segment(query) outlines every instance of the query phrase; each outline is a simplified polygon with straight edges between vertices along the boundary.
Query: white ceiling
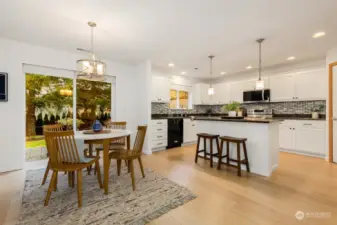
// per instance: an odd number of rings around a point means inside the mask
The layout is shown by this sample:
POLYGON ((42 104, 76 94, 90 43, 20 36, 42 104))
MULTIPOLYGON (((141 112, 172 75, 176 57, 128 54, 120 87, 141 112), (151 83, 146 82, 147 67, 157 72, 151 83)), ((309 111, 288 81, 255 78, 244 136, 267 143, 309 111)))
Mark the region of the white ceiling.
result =
POLYGON ((167 70, 167 64, 172 61, 177 66, 171 71, 174 75, 186 70, 189 76, 209 78, 209 62, 207 57, 210 53, 215 55, 214 64, 214 76, 219 76, 221 71, 225 71, 229 74, 237 73, 244 70, 247 65, 258 66, 257 59, 258 47, 254 40, 263 36, 267 39, 263 45, 263 66, 270 66, 286 63, 286 58, 290 56, 296 56, 296 60, 303 61, 324 57, 327 51, 333 47, 337 46, 337 0, 331 0, 154 0, 70 0, 47 1, 43 0, 0 0, 0 36, 50 47, 75 52, 77 47, 85 48, 89 47, 89 35, 90 31, 86 24, 90 20, 96 21, 98 25, 96 32, 96 51, 99 57, 130 62, 136 62, 146 59, 151 59, 156 68, 167 70), (324 38, 314 39, 310 36, 319 31, 324 31, 328 34, 324 38), (194 72, 195 67, 200 69, 194 72))

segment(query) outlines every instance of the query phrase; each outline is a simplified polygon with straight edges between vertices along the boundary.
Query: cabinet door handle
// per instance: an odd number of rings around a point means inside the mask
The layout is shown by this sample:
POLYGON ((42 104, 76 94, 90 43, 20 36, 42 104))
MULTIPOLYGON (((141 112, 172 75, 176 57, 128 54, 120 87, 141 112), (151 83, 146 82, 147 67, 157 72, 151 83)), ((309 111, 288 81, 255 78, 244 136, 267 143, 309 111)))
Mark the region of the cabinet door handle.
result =
POLYGON ((195 124, 191 125, 194 126, 195 126, 195 124))
POLYGON ((162 124, 162 122, 157 122, 157 124, 162 124))
POLYGON ((157 138, 161 138, 163 136, 157 136, 157 138))
POLYGON ((310 126, 313 124, 304 124, 302 125, 310 126))
POLYGON ((162 131, 162 129, 157 129, 157 131, 162 131))
POLYGON ((159 143, 156 145, 162 145, 164 143, 159 143))

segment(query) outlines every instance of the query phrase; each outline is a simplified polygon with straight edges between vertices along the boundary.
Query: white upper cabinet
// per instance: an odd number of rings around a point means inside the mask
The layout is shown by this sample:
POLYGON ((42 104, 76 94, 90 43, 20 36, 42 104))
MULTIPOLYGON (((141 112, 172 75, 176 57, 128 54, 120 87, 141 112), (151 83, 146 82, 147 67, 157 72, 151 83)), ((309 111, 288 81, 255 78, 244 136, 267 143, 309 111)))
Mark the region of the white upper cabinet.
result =
POLYGON ((243 102, 243 83, 239 82, 235 82, 237 83, 231 83, 230 86, 231 86, 230 91, 230 102, 236 101, 237 102, 243 102))
POLYGON ((270 77, 271 99, 273 101, 301 100, 318 100, 327 98, 327 92, 326 92, 328 84, 326 71, 325 68, 289 74, 278 76, 274 76, 270 77))
POLYGON ((163 77, 156 76, 152 76, 152 82, 151 97, 151 101, 154 102, 169 102, 170 98, 170 82, 167 78, 163 77))
POLYGON ((195 84, 193 90, 193 104, 197 105, 206 104, 212 104, 211 99, 211 98, 208 94, 208 92, 209 84, 201 83, 197 83, 199 84, 195 84))
POLYGON ((215 92, 215 93, 212 97, 212 103, 215 104, 225 104, 230 102, 230 84, 228 83, 218 83, 213 85, 215 92))
POLYGON ((271 99, 273 101, 280 101, 293 100, 294 98, 294 93, 295 79, 293 74, 287 74, 289 75, 274 76, 270 77, 270 79, 271 99))
POLYGON ((326 72, 325 68, 322 69, 314 70, 307 72, 300 73, 296 74, 295 79, 295 96, 293 96, 297 99, 304 100, 314 100, 325 99, 327 98, 328 76, 326 72))

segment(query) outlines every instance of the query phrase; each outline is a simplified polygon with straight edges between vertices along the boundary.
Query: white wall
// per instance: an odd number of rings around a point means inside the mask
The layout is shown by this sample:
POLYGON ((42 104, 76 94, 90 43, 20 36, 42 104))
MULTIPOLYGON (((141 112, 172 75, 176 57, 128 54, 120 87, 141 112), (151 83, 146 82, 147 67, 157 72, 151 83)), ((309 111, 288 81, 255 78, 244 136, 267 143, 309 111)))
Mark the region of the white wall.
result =
POLYGON ((328 52, 326 58, 326 63, 327 65, 334 62, 337 62, 337 47, 334 48, 329 51, 328 52))
MULTIPOLYGON (((137 101, 137 109, 134 114, 136 114, 138 119, 139 125, 146 125, 146 124, 150 125, 151 117, 151 86, 152 82, 151 63, 150 61, 146 61, 137 65, 138 74, 137 72, 137 81, 135 91, 136 89, 137 95, 136 97, 137 101)), ((150 142, 151 126, 148 126, 147 133, 143 148, 143 152, 146 154, 150 154, 152 153, 151 148, 149 144, 150 142)))
MULTIPOLYGON (((327 68, 329 68, 329 64, 336 62, 337 62, 337 46, 329 51, 328 52, 326 58, 326 64, 327 68)), ((327 148, 327 152, 329 152, 329 130, 327 126, 326 133, 326 137, 327 141, 326 143, 327 148)), ((333 160, 336 164, 337 160, 337 152, 334 151, 333 154, 333 160)), ((327 104, 326 111, 327 109, 326 115, 327 113, 327 118, 331 117, 330 116, 329 111, 329 104, 327 104)), ((329 97, 328 93, 329 89, 327 89, 327 94, 328 98, 327 101, 329 101, 329 97)))
MULTIPOLYGON (((76 69, 76 60, 83 57, 83 55, 28 44, 5 39, 0 39, 0 71, 9 73, 9 101, 4 103, 0 103, 0 122, 1 126, 0 143, 0 172, 20 169, 23 167, 25 146, 25 77, 22 64, 25 63, 74 70, 76 69)), ((130 65, 103 60, 107 63, 107 74, 115 76, 117 81, 116 94, 116 121, 124 120, 128 122, 128 129, 135 132, 140 119, 137 115, 137 109, 142 108, 142 104, 146 99, 137 100, 137 96, 145 90, 136 88, 138 80, 137 74, 143 74, 137 66, 130 65)))

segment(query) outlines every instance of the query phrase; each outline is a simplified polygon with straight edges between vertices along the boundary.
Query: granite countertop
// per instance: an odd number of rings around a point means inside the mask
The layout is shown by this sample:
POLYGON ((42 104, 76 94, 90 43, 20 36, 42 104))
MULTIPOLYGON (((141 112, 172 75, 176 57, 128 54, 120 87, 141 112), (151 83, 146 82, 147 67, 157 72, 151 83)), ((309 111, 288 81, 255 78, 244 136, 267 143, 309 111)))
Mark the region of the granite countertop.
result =
POLYGON ((246 117, 242 119, 225 118, 219 117, 195 117, 194 120, 211 121, 215 121, 232 122, 241 122, 258 123, 266 123, 279 122, 283 120, 275 119, 270 119, 252 118, 248 118, 246 117))
MULTIPOLYGON (((227 116, 227 114, 185 114, 181 115, 173 116, 170 114, 152 114, 152 119, 160 119, 181 118, 189 118, 192 116, 196 118, 203 118, 203 120, 209 119, 210 120, 225 120, 220 118, 223 116, 227 116)), ((325 121, 326 119, 325 115, 321 115, 319 119, 312 119, 311 114, 275 114, 272 119, 268 119, 273 121, 294 120, 308 120, 321 121, 325 121)), ((254 118, 246 118, 245 121, 241 121, 243 119, 237 119, 242 122, 249 122, 253 120, 256 121, 264 121, 264 123, 268 123, 269 122, 264 120, 266 119, 254 118)), ((234 119, 227 119, 232 121, 236 119, 234 119)))

